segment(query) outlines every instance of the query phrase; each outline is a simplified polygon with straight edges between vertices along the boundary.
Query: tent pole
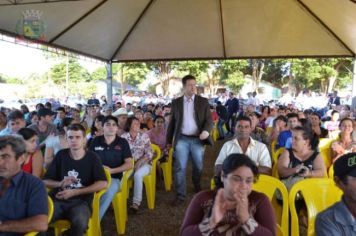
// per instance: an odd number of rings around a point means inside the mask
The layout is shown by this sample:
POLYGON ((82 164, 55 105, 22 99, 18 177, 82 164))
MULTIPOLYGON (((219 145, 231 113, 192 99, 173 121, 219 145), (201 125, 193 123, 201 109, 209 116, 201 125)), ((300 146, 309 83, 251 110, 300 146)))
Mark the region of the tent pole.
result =
POLYGON ((107 82, 107 103, 108 105, 112 105, 112 63, 111 61, 106 64, 107 80, 106 78, 107 82))
POLYGON ((351 111, 353 115, 353 117, 356 117, 356 58, 354 58, 353 61, 353 69, 352 86, 352 98, 351 111))

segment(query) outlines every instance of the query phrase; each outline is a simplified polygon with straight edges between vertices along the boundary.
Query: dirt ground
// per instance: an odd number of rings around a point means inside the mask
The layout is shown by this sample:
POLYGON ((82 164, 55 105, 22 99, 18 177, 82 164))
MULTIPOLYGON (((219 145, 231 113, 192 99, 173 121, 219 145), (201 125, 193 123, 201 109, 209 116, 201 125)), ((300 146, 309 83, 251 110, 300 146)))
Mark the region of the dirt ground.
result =
MULTIPOLYGON (((129 214, 126 226, 126 235, 131 236, 137 235, 152 236, 150 235, 159 236, 174 236, 179 234, 179 230, 184 217, 185 210, 188 206, 189 202, 193 195, 193 188, 191 178, 191 169, 189 164, 187 171, 187 184, 188 198, 184 206, 176 207, 169 206, 175 196, 173 191, 167 193, 164 189, 164 185, 163 180, 157 180, 156 193, 156 202, 154 210, 149 210, 147 207, 145 195, 145 189, 143 192, 143 200, 138 215, 133 215, 129 214)), ((213 175, 213 167, 221 147, 224 142, 222 141, 217 141, 213 147, 207 147, 205 151, 203 175, 202 176, 202 189, 210 189, 210 180, 213 175)), ((113 210, 109 209, 102 222, 102 232, 104 236, 108 236, 117 235, 117 233, 114 218, 113 210)))

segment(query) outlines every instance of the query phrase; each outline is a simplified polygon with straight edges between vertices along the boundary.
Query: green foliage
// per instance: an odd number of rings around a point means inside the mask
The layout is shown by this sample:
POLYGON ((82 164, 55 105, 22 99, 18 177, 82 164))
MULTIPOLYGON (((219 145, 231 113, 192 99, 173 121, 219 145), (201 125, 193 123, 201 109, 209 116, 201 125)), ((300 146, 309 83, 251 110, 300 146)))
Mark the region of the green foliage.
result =
POLYGON ((127 63, 123 64, 119 64, 123 67, 123 73, 126 83, 131 85, 137 87, 137 85, 141 83, 145 80, 146 76, 149 71, 149 70, 145 63, 127 63))
POLYGON ((301 59, 291 60, 291 65, 290 69, 295 78, 296 84, 298 86, 302 89, 304 88, 308 88, 312 90, 319 90, 325 93, 334 89, 338 89, 345 88, 351 79, 352 73, 351 59, 325 58, 320 59, 301 59), (333 82, 334 78, 336 81, 335 85, 333 82))
MULTIPOLYGON (((120 83, 123 82, 136 87, 138 84, 142 83, 145 78, 146 74, 149 72, 148 68, 145 63, 114 63, 116 64, 112 64, 112 72, 113 78, 118 80, 120 83), (121 70, 123 73, 123 75, 121 75, 121 70)), ((91 74, 92 81, 106 80, 107 76, 106 68, 103 66, 104 67, 100 67, 91 74)))
POLYGON ((24 84, 24 81, 21 79, 16 77, 12 77, 2 74, 0 74, 0 83, 16 84, 24 84))
POLYGON ((288 74, 288 69, 289 69, 288 65, 290 64, 289 60, 283 59, 268 59, 264 61, 265 65, 264 69, 264 73, 262 77, 263 80, 273 84, 278 87, 282 87, 285 83, 286 82, 282 79, 288 74))
POLYGON ((221 61, 216 61, 214 66, 218 69, 214 72, 219 78, 219 82, 227 86, 233 91, 237 93, 242 87, 245 81, 244 80, 244 72, 246 72, 248 65, 248 64, 247 60, 225 60, 221 61))
MULTIPOLYGON (((69 62, 69 70, 68 68, 69 74, 69 81, 74 82, 86 81, 86 82, 90 81, 91 77, 89 73, 85 68, 80 65, 78 61, 70 57, 69 62)), ((66 79, 66 69, 67 65, 65 61, 55 65, 50 69, 50 77, 53 82, 58 85, 65 83, 66 79)))

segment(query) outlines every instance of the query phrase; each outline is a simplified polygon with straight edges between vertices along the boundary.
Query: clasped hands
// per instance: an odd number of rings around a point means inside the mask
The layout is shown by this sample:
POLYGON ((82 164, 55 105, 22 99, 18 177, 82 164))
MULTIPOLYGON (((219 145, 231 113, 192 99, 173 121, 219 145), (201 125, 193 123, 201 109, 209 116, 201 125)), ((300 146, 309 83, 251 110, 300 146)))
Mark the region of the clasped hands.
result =
POLYGON ((224 193, 224 189, 222 188, 218 190, 214 203, 211 216, 209 220, 210 227, 215 228, 217 224, 221 221, 229 210, 235 210, 235 213, 238 218, 238 219, 242 224, 246 223, 250 216, 248 208, 249 203, 248 200, 248 194, 249 194, 247 190, 238 190, 233 193, 233 200, 229 200, 225 198, 224 193))
POLYGON ((60 183, 60 187, 62 190, 57 193, 56 196, 57 199, 66 200, 76 195, 76 189, 65 189, 65 188, 78 181, 74 176, 66 176, 60 183))

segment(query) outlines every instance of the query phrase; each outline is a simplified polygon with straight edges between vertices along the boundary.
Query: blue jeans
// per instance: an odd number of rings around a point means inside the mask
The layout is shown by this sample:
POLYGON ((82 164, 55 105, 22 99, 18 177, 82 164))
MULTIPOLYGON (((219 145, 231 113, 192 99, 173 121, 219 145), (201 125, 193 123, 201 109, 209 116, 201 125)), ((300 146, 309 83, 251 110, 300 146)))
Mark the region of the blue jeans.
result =
POLYGON ((115 194, 119 191, 120 191, 121 181, 120 179, 116 178, 112 178, 111 180, 111 184, 108 189, 102 196, 100 200, 100 204, 99 215, 101 221, 106 211, 110 205, 115 194))
POLYGON ((58 200, 53 198, 54 207, 54 211, 53 216, 51 222, 54 222, 59 219, 66 219, 70 221, 71 225, 70 229, 66 230, 64 234, 71 236, 84 235, 88 227, 89 218, 91 217, 91 211, 88 203, 80 199, 71 199, 67 201, 58 200))
POLYGON ((219 134, 219 138, 223 138, 225 137, 225 133, 223 127, 226 122, 226 121, 219 118, 217 125, 218 132, 219 134))
POLYGON ((195 188, 200 188, 200 180, 203 167, 204 146, 198 138, 192 137, 188 137, 182 135, 178 138, 174 153, 174 166, 173 164, 174 172, 174 182, 176 194, 178 199, 184 200, 186 196, 186 170, 187 164, 189 157, 191 157, 192 163, 192 181, 195 188))

